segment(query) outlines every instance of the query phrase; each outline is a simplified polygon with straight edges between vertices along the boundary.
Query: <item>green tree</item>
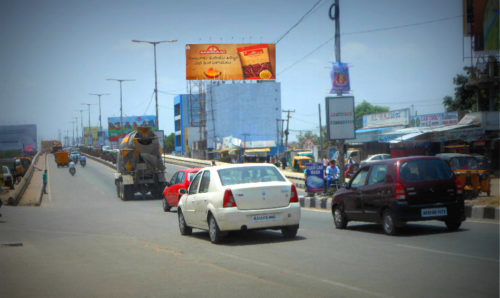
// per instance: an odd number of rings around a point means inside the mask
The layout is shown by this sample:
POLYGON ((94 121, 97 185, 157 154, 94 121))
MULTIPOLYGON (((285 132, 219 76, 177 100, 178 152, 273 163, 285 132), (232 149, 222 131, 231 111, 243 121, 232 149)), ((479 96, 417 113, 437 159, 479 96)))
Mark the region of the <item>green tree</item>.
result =
POLYGON ((363 102, 355 107, 355 128, 358 129, 362 128, 363 120, 363 115, 378 113, 387 112, 390 110, 389 107, 385 107, 376 105, 373 105, 369 103, 365 100, 363 100, 363 102))
MULTIPOLYGON (((465 74, 458 74, 452 79, 455 86, 455 92, 454 97, 446 96, 443 99, 443 105, 447 112, 458 111, 468 112, 479 111, 485 111, 489 109, 488 91, 486 85, 476 84, 471 84, 472 78, 471 68, 469 67, 464 68, 465 74)), ((494 100, 495 110, 498 111, 500 107, 500 96, 497 94, 494 100)))
POLYGON ((166 137, 165 140, 165 153, 169 153, 174 151, 175 149, 175 135, 176 134, 172 133, 166 137))
POLYGON ((297 137, 297 141, 299 145, 300 146, 302 147, 304 143, 307 139, 313 139, 313 140, 316 145, 320 145, 319 136, 311 131, 306 131, 304 132, 300 132, 298 136, 297 137))

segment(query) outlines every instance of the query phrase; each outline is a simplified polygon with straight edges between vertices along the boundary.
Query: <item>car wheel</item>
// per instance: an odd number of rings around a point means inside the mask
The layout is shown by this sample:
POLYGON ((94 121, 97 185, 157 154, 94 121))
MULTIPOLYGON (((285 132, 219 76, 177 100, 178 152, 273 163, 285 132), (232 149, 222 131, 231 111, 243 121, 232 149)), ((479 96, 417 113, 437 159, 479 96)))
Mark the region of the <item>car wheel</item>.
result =
POLYGON ((166 199, 167 198, 163 198, 162 200, 162 204, 164 212, 166 212, 170 211, 171 207, 168 203, 166 199))
POLYGON ((190 235, 192 232, 192 228, 188 226, 187 225, 183 214, 181 210, 179 210, 178 213, 178 218, 179 228, 181 235, 190 235))
POLYGON ((446 220, 445 223, 449 231, 454 231, 458 230, 461 225, 461 220, 455 219, 449 219, 451 220, 446 220))
POLYGON ((333 210, 333 216, 335 227, 338 229, 345 229, 347 225, 348 222, 346 218, 344 213, 339 206, 335 206, 333 210))
POLYGON ((290 239, 295 238, 299 227, 298 225, 296 226, 289 226, 281 228, 281 231, 284 237, 290 239))
POLYGON ((209 230, 210 241, 215 244, 217 244, 221 242, 224 237, 223 233, 220 230, 215 219, 212 215, 210 215, 208 220, 209 230))
POLYGON ((384 231, 387 235, 395 235, 397 231, 396 224, 394 217, 391 211, 390 210, 386 210, 383 214, 383 219, 382 223, 384 231))

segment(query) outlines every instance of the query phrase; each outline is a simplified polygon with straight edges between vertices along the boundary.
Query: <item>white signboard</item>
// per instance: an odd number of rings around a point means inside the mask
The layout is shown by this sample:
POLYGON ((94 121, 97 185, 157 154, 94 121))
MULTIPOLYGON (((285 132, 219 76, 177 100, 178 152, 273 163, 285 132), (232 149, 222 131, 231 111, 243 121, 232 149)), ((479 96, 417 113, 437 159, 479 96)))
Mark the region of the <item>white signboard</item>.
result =
POLYGON ((410 117, 409 109, 400 109, 402 110, 397 110, 381 113, 365 115, 363 117, 363 128, 370 128, 391 126, 404 125, 409 125, 409 115, 410 117))
POLYGON ((329 140, 355 139, 354 109, 354 96, 339 96, 337 97, 326 97, 325 99, 327 126, 327 132, 329 140))
POLYGON ((412 121, 416 127, 427 127, 447 125, 452 125, 458 123, 458 112, 449 112, 447 113, 436 113, 428 114, 413 116, 412 121))

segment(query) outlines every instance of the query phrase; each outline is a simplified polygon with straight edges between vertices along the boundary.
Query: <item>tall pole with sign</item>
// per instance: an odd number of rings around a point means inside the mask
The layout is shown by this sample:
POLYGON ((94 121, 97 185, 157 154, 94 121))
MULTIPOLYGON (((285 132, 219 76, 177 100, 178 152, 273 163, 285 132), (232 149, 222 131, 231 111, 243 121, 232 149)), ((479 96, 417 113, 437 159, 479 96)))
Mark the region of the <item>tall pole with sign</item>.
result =
MULTIPOLYGON (((340 35, 340 22, 339 15, 340 17, 339 0, 335 0, 334 4, 330 6, 329 16, 335 23, 335 61, 339 64, 341 61, 340 35), (332 16, 332 11, 333 7, 335 10, 332 16)), ((345 182, 345 178, 344 171, 345 173, 344 152, 345 152, 344 147, 344 139, 339 139, 335 141, 338 153, 338 159, 339 163, 338 164, 340 171, 340 181, 342 184, 345 182)), ((337 88, 337 96, 341 97, 343 92, 341 88, 337 88)), ((327 122, 329 118, 327 114, 327 122)))

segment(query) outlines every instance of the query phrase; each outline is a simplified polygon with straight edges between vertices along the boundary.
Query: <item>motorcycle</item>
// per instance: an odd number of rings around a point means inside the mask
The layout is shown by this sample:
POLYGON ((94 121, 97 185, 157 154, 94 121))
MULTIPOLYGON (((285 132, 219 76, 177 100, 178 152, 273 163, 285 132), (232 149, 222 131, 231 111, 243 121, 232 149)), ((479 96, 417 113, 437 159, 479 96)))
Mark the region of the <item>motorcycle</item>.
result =
POLYGON ((83 167, 85 167, 86 163, 86 160, 80 160, 80 165, 83 167))
POLYGON ((69 171, 72 176, 74 176, 76 173, 76 169, 74 167, 70 167, 72 168, 69 168, 69 171))

